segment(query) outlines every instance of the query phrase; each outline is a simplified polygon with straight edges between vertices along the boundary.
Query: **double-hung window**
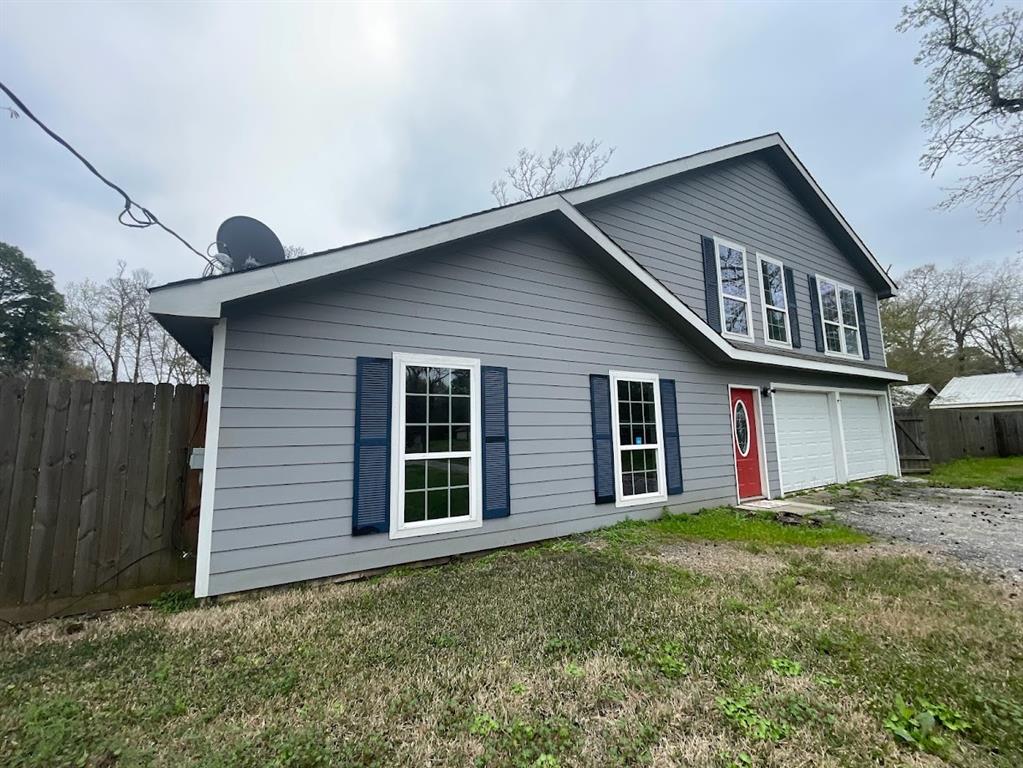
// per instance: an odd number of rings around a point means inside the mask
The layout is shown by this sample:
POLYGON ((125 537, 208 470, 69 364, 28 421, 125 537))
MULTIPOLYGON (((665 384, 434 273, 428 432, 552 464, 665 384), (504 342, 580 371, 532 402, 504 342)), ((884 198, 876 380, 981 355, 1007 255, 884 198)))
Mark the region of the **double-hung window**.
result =
POLYGON ((610 382, 612 401, 612 416, 617 506, 624 506, 656 502, 666 499, 666 485, 664 467, 663 429, 658 375, 652 374, 610 371, 610 382))
POLYGON ((752 340, 753 336, 750 308, 749 282, 746 267, 746 252, 744 247, 716 238, 714 239, 718 276, 720 309, 723 335, 752 340))
POLYGON ((826 353, 829 354, 860 358, 859 329, 854 289, 818 275, 817 280, 826 353))
POLYGON ((392 454, 391 538, 478 527, 482 524, 480 487, 481 467, 480 406, 480 365, 479 360, 395 353, 394 358, 392 454))
POLYGON ((763 316, 766 344, 791 347, 789 326, 788 303, 784 277, 784 269, 781 262, 769 257, 758 254, 763 302, 763 316))

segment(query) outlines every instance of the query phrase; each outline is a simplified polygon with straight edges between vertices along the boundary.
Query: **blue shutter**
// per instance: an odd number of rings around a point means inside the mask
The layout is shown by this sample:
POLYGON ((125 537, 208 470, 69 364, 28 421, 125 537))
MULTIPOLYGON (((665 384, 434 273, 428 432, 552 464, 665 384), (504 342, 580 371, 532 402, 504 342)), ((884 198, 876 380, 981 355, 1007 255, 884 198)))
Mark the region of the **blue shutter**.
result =
POLYGON ((508 516, 510 512, 508 402, 507 379, 507 367, 481 366, 482 420, 481 430, 483 437, 482 453, 483 471, 483 518, 488 519, 508 516))
POLYGON ((713 238, 702 236, 702 246, 707 322, 714 330, 720 333, 722 328, 721 324, 719 290, 717 267, 714 242, 713 238))
POLYGON ((663 421, 664 450, 667 494, 672 495, 683 493, 682 471, 675 380, 661 378, 660 383, 661 412, 663 421))
POLYGON ((863 306, 863 300, 861 292, 855 291, 855 302, 857 314, 862 353, 865 360, 870 360, 869 344, 867 334, 867 330, 863 306))
POLYGON ((785 282, 791 339, 792 348, 801 348, 801 339, 796 296, 794 274, 793 270, 788 267, 784 267, 784 278, 785 282))
POLYGON ((355 426, 354 487, 352 507, 352 535, 389 532, 390 486, 390 452, 392 361, 386 358, 358 357, 357 363, 355 426))
POLYGON ((612 503, 615 499, 615 488, 611 410, 611 396, 609 375, 590 375, 591 414, 595 487, 595 504, 612 503))
POLYGON ((820 305, 816 278, 812 275, 808 275, 808 281, 811 311, 816 349, 819 352, 824 352, 825 348, 820 305))

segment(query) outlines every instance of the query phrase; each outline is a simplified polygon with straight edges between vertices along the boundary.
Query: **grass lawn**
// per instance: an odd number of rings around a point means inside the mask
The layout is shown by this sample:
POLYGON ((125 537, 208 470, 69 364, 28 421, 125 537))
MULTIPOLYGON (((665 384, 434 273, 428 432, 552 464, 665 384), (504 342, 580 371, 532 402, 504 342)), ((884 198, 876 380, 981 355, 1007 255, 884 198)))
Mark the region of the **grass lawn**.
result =
POLYGON ((1023 455, 1004 458, 997 457, 987 458, 964 458, 933 467, 930 477, 930 484, 945 487, 976 488, 984 487, 999 490, 1023 492, 1023 455))
POLYGON ((716 510, 652 523, 626 523, 599 533, 434 568, 398 571, 365 582, 279 590, 201 609, 173 599, 154 609, 120 611, 82 622, 61 619, 0 636, 0 765, 413 766, 826 766, 905 765, 1020 766, 1023 762, 1023 615, 1016 601, 973 578, 839 527, 793 528, 716 510))

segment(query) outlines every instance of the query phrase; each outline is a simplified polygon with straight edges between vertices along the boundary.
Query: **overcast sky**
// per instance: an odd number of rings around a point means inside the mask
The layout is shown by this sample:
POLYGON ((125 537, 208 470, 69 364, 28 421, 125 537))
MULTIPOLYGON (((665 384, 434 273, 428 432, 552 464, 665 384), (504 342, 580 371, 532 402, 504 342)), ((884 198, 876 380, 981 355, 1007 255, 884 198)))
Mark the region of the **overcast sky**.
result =
MULTIPOLYGON (((937 211, 941 183, 922 174, 916 162, 926 137, 919 124, 926 105, 925 73, 913 63, 917 38, 894 32, 900 3, 524 4, 337 5, 325 3, 62 4, 0 2, 0 77, 47 123, 168 224, 203 250, 225 217, 246 213, 267 222, 284 242, 315 251, 456 216, 494 205, 488 189, 521 146, 542 149, 593 137, 618 148, 608 173, 617 173, 775 130, 780 131, 881 262, 897 273, 921 263, 1000 259, 1021 250, 1023 214, 1018 206, 999 224, 981 224, 972 210, 937 211)), ((159 230, 130 230, 116 224, 120 200, 28 120, 0 116, 0 239, 16 245, 57 276, 57 282, 110 276, 118 259, 149 269, 160 282, 197 275, 203 262, 159 230)))

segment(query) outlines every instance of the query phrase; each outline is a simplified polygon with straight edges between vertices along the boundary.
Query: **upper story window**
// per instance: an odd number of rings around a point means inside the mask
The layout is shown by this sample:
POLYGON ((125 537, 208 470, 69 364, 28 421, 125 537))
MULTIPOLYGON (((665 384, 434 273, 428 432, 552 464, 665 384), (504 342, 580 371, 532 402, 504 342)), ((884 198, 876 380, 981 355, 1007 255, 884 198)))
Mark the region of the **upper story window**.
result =
POLYGON ((480 365, 478 360, 395 353, 394 357, 393 452, 396 457, 393 476, 396 484, 392 514, 391 537, 401 537, 481 526, 480 467, 480 365))
POLYGON ((752 340, 753 334, 750 313, 750 300, 748 274, 746 268, 746 252, 744 247, 716 238, 714 239, 718 273, 719 295, 723 335, 752 340))
POLYGON ((618 506, 657 502, 666 498, 666 486, 664 466, 663 429, 661 415, 659 377, 654 374, 610 371, 610 383, 613 401, 612 420, 618 506))
POLYGON ((763 302, 763 315, 766 343, 781 346, 791 346, 788 310, 788 297, 786 291, 783 266, 781 262, 763 255, 759 255, 759 260, 763 302))
POLYGON ((817 279, 826 353, 860 358, 859 330, 854 289, 829 279, 818 276, 817 279))

